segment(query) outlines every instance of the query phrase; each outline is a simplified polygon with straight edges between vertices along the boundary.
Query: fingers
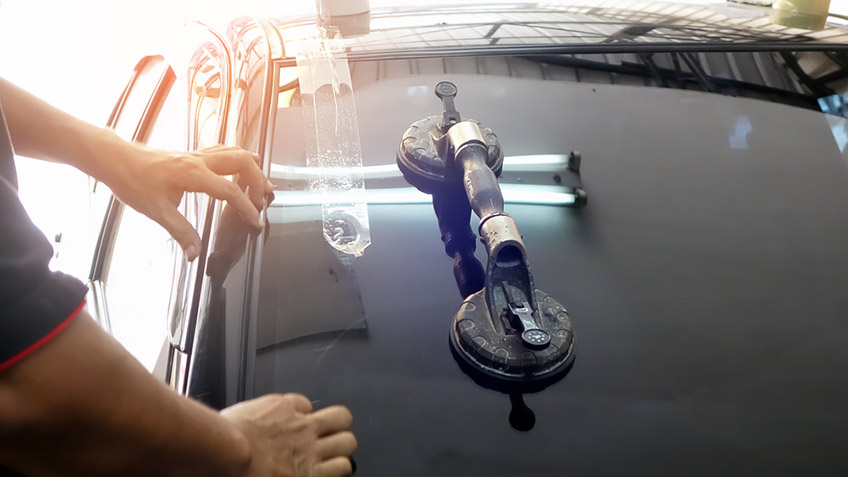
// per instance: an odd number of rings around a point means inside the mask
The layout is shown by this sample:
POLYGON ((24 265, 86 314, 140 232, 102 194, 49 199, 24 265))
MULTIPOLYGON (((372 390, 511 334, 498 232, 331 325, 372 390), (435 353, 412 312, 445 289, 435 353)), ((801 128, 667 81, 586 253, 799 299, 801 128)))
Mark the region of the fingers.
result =
MULTIPOLYGON (((238 174, 241 186, 238 195, 245 196, 244 188, 246 190, 247 200, 235 199, 236 192, 229 186, 219 185, 210 185, 206 186, 217 191, 218 196, 206 189, 202 190, 219 199, 229 201, 241 214, 246 221, 260 228, 265 224, 260 222, 258 214, 254 214, 247 206, 247 202, 251 202, 254 208, 261 211, 266 206, 266 197, 273 192, 273 184, 268 180, 259 167, 260 159, 258 155, 234 146, 216 145, 199 151, 196 155, 204 164, 206 168, 217 176, 238 174)), ((204 177, 205 181, 210 181, 209 177, 204 177)))
POLYGON ((165 207, 161 215, 157 220, 171 235, 181 246, 184 251, 187 260, 192 261, 198 256, 201 246, 201 241, 199 235, 191 224, 173 207, 165 207))
POLYGON ((319 437, 344 431, 350 429, 353 421, 353 417, 348 409, 342 406, 332 406, 312 413, 309 417, 316 425, 316 431, 319 437))
POLYGON ((225 201, 236 210, 245 222, 260 230, 266 225, 259 212, 265 207, 266 197, 274 189, 258 166, 259 156, 239 148, 218 145, 193 153, 177 153, 140 148, 136 166, 138 176, 129 181, 119 181, 110 185, 117 196, 127 204, 161 224, 180 243, 188 260, 195 260, 201 249, 201 242, 196 230, 175 210, 185 192, 202 192, 216 199, 225 201), (240 186, 223 176, 237 173, 247 189, 247 194, 240 186), (163 206, 165 200, 169 206, 163 206))
POLYGON ((240 174, 240 178, 247 186, 247 191, 251 201, 257 209, 262 209, 265 194, 272 186, 258 166, 259 162, 259 155, 237 148, 224 148, 215 150, 204 157, 207 167, 218 175, 240 174))
POLYGON ((346 477, 351 475, 352 469, 351 461, 346 457, 336 457, 316 465, 313 469, 313 477, 346 477))
POLYGON ((311 403, 308 398, 300 394, 293 393, 289 393, 282 396, 291 401, 294 405, 296 411, 304 414, 308 414, 312 412, 313 408, 311 403))
POLYGON ((316 456, 322 461, 341 456, 345 456, 349 457, 353 455, 357 449, 358 444, 356 438, 351 432, 345 431, 322 438, 317 441, 315 447, 316 456))
POLYGON ((220 176, 213 172, 207 171, 196 183, 189 185, 190 190, 198 192, 204 192, 217 199, 226 201, 237 210, 246 222, 260 228, 265 225, 260 219, 259 211, 242 191, 237 184, 220 176))
POLYGON ((228 146, 221 144, 215 144, 217 145, 209 146, 198 151, 203 152, 214 152, 222 150, 237 150, 238 148, 234 146, 228 146))
POLYGON ((202 151, 205 155, 205 160, 208 167, 215 172, 219 174, 226 175, 241 173, 255 166, 256 171, 261 175, 261 172, 258 167, 259 161, 259 155, 236 147, 221 147, 219 148, 209 148, 202 151))
POLYGON ((349 476, 355 466, 349 458, 359 447, 355 437, 349 430, 353 418, 345 407, 335 406, 312 412, 312 404, 305 396, 298 394, 269 394, 230 407, 220 412, 247 438, 253 454, 249 475, 290 475, 294 468, 296 475, 308 475, 312 477, 336 477, 349 476))

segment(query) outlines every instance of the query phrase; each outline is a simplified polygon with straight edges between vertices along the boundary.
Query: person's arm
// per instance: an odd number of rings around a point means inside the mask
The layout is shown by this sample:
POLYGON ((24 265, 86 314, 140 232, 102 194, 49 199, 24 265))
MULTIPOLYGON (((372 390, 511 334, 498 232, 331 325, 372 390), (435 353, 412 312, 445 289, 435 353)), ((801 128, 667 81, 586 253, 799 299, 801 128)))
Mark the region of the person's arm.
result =
POLYGON ((356 450, 356 440, 349 431, 352 420, 347 409, 337 406, 313 412, 308 399, 298 395, 273 395, 242 403, 219 414, 203 405, 178 395, 151 375, 84 313, 75 319, 44 347, 0 374, 0 464, 29 475, 271 475, 324 477, 348 475, 351 470, 348 458, 356 450))
POLYGON ((110 130, 86 123, 51 106, 0 77, 0 97, 16 153, 20 155, 70 164, 107 184, 123 202, 161 224, 183 247, 189 260, 194 260, 200 249, 200 239, 197 233, 176 208, 185 191, 204 192, 215 198, 227 201, 238 210, 245 221, 259 228, 263 226, 259 213, 272 186, 257 165, 258 156, 238 148, 220 146, 192 153, 181 153, 153 150, 143 145, 130 143, 121 139, 110 130), (221 175, 239 174, 241 181, 247 185, 246 193, 236 184, 221 175))
MULTIPOLYGON (((349 431, 352 419, 346 408, 335 406, 313 412, 310 402, 301 395, 269 395, 239 404, 218 413, 169 389, 150 374, 83 312, 58 322, 82 299, 79 291, 58 274, 48 273, 49 246, 24 215, 12 185, 0 179, 0 237, 7 260, 0 254, 0 313, 4 361, 0 360, 0 465, 30 475, 267 475, 307 477, 340 477, 350 473, 349 457, 356 449, 356 440, 349 431)), ((83 123, 55 109, 0 79, 0 98, 19 154, 62 161, 76 166, 107 183, 123 201, 161 223, 186 248, 188 257, 193 259, 200 242, 196 232, 177 212, 176 205, 185 190, 198 190, 229 202, 248 222, 258 223, 258 211, 270 186, 255 163, 256 156, 236 148, 219 147, 193 154, 166 153, 124 142, 108 131, 83 123), (236 174, 248 185, 247 194, 220 174, 236 174)))

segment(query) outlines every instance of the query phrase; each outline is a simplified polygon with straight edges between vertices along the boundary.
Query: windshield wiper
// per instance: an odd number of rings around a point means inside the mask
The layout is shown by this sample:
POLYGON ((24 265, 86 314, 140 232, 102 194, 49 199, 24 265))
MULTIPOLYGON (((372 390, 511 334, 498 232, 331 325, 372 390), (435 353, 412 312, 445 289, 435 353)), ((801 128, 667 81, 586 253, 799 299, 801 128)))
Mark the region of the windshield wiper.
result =
MULTIPOLYGON (((708 92, 713 93, 717 92, 710 78, 702 68, 699 61, 693 53, 687 52, 679 54, 690 69, 694 74, 703 89, 708 92)), ((677 56, 677 53, 673 54, 677 56)))
MULTIPOLYGON (((657 86, 684 89, 693 84, 705 91, 733 96, 742 91, 746 91, 769 96, 782 103, 822 112, 818 97, 762 84, 737 79, 714 76, 706 73, 693 53, 668 53, 673 67, 668 68, 657 65, 653 54, 640 54, 635 56, 640 62, 623 61, 619 63, 610 63, 603 61, 579 58, 569 55, 536 55, 519 57, 525 60, 581 69, 600 71, 616 74, 638 76, 652 79, 657 86), (692 72, 684 71, 680 59, 684 62, 692 72)), ((821 91, 820 87, 814 91, 821 91)), ((815 79, 809 78, 815 83, 815 79)))
POLYGON ((781 52, 781 56, 787 66, 795 75, 798 80, 817 97, 822 97, 834 95, 836 92, 824 85, 821 81, 811 77, 803 70, 794 54, 790 52, 781 52))
POLYGON ((669 84, 661 74, 657 65, 653 60, 653 53, 643 53, 638 55, 639 59, 653 78, 657 85, 663 88, 668 88, 669 84))

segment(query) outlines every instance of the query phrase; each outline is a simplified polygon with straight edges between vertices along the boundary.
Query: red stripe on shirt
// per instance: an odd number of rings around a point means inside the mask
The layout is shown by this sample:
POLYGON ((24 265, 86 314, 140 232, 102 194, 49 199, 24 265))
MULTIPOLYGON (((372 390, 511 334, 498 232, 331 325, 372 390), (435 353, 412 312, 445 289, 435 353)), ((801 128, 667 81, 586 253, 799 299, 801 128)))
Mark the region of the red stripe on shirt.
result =
POLYGON ((43 346, 61 332, 72 320, 78 316, 86 303, 84 299, 68 316, 52 330, 41 338, 14 356, 4 362, 0 363, 0 372, 6 369, 34 352, 35 351, 43 346))

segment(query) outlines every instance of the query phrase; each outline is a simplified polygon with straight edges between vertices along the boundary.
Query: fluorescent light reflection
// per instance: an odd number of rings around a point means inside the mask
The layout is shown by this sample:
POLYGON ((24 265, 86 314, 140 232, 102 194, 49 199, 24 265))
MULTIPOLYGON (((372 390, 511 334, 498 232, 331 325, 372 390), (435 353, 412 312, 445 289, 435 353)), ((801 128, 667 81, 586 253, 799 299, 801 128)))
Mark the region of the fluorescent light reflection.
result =
MULTIPOLYGON (((343 167, 333 168, 312 168, 271 163, 271 178, 277 179, 304 180, 314 179, 320 176, 331 177, 339 177, 362 173, 365 179, 380 179, 396 177, 401 177, 402 174, 395 163, 351 169, 343 167)), ((568 156, 559 154, 544 154, 540 155, 511 156, 504 158, 504 170, 519 170, 523 172, 536 171, 559 171, 568 165, 568 156)))
MULTIPOLYGON (((545 205, 569 205, 575 203, 575 195, 569 192, 563 192, 563 188, 558 186, 552 186, 517 184, 500 184, 505 203, 545 205)), ((323 193, 316 191, 275 191, 275 198, 270 207, 281 207, 319 205, 326 203, 345 203, 351 200, 345 193, 323 193)), ((411 187, 403 188, 366 189, 366 203, 371 204, 426 204, 432 202, 432 196, 423 193, 411 187)))
POLYGON ((329 177, 347 177, 351 175, 362 173, 365 179, 378 179, 396 177, 400 177, 401 173, 396 164, 390 164, 375 166, 364 166, 360 168, 337 167, 323 168, 317 168, 283 165, 271 163, 271 178, 295 180, 304 180, 315 179, 320 176, 329 177))

